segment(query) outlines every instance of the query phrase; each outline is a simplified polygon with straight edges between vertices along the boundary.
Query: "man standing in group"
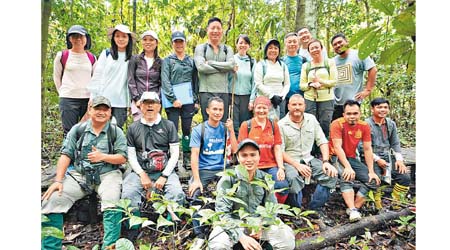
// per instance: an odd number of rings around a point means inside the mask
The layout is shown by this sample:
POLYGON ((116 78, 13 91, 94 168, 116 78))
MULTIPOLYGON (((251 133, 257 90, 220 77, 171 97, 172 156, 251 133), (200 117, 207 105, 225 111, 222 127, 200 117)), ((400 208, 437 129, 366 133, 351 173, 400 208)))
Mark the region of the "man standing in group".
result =
POLYGON ((322 210, 323 206, 328 200, 336 185, 338 172, 334 166, 330 164, 328 141, 315 116, 304 111, 306 107, 304 98, 298 94, 294 94, 290 99, 288 106, 289 113, 282 119, 278 123, 283 141, 282 145, 283 159, 285 163, 295 168, 303 177, 299 182, 290 180, 292 175, 287 167, 286 177, 292 184, 287 203, 292 206, 301 207, 302 197, 302 190, 305 184, 305 180, 314 179, 317 183, 316 188, 308 207, 309 209, 316 210, 322 219, 326 219, 322 210), (322 155, 322 161, 311 155, 314 143, 319 147, 322 155))
POLYGON ((371 143, 371 134, 370 127, 368 123, 360 120, 360 103, 354 100, 347 100, 344 104, 344 110, 343 117, 337 119, 332 122, 330 128, 330 152, 338 158, 338 169, 340 180, 340 189, 347 208, 347 213, 351 222, 361 219, 361 215, 358 209, 362 207, 365 202, 366 196, 369 190, 375 191, 378 187, 380 183, 380 179, 374 170, 373 161, 373 153, 371 143), (366 165, 357 159, 356 153, 357 145, 362 141, 366 165), (355 197, 353 188, 353 181, 355 179, 362 183, 355 197))
POLYGON ((285 110, 288 110, 288 105, 290 97, 295 94, 299 94, 303 96, 303 92, 300 88, 300 76, 302 68, 302 64, 307 61, 306 57, 301 56, 298 54, 299 46, 299 40, 297 35, 294 31, 286 35, 284 40, 287 54, 281 59, 284 61, 288 68, 290 80, 290 89, 286 97, 286 106, 285 110))
MULTIPOLYGON (((301 27, 298 31, 297 33, 299 41, 300 47, 298 53, 299 55, 304 57, 309 61, 313 60, 308 50, 308 45, 309 43, 313 38, 308 28, 306 27, 301 27)), ((325 47, 322 51, 323 58, 326 59, 328 58, 327 51, 327 50, 325 47)))
POLYGON ((344 34, 338 33, 332 37, 331 42, 334 52, 337 54, 334 58, 337 67, 338 73, 337 85, 336 85, 334 90, 335 98, 335 105, 332 120, 343 116, 343 105, 346 100, 355 100, 361 103, 363 99, 369 96, 375 85, 377 70, 374 62, 369 56, 363 60, 361 60, 358 55, 358 51, 348 48, 348 42, 344 34), (364 71, 368 71, 367 79, 365 87, 363 89, 364 71))
POLYGON ((194 61, 198 71, 199 77, 199 93, 200 103, 203 121, 208 121, 208 114, 206 111, 208 101, 210 97, 215 96, 219 97, 223 100, 224 106, 224 112, 222 122, 226 122, 228 115, 228 107, 230 103, 229 97, 228 78, 228 74, 234 70, 234 54, 232 48, 226 44, 221 44, 221 40, 223 35, 222 23, 220 19, 216 17, 213 17, 208 20, 207 31, 208 40, 206 43, 196 46, 194 54, 194 61))
MULTIPOLYGON (((133 171, 126 176, 123 182, 122 199, 131 199, 130 207, 138 208, 132 212, 139 217, 140 212, 139 209, 143 197, 144 191, 155 190, 161 190, 167 200, 171 200, 183 205, 185 200, 185 196, 179 178, 174 169, 178 163, 179 153, 179 141, 177 131, 172 121, 162 118, 160 114, 161 104, 158 93, 154 92, 144 92, 140 98, 140 109, 142 116, 139 120, 132 123, 127 131, 128 150, 129 162, 133 171)), ((128 239, 135 241, 139 233, 138 229, 140 225, 136 225, 125 232, 128 239)))
MULTIPOLYGON (((90 117, 86 122, 77 124, 68 133, 61 150, 61 155, 58 161, 54 182, 43 195, 41 213, 47 216, 50 221, 42 222, 42 227, 53 227, 63 231, 63 213, 67 213, 76 201, 93 192, 97 192, 101 200, 101 210, 103 214, 103 227, 104 232, 102 250, 116 243, 120 236, 121 227, 120 223, 122 216, 120 211, 111 210, 120 199, 122 179, 122 173, 119 169, 119 165, 124 164, 127 160, 127 152, 126 139, 121 129, 110 122, 111 114, 111 104, 109 100, 101 95, 93 98, 92 103, 88 110, 90 117), (69 165, 75 167, 68 170, 69 165)), ((47 236, 42 239, 41 250, 62 250, 62 239, 51 236, 47 236)))
MULTIPOLYGON (((208 100, 206 111, 208 114, 208 120, 194 127, 192 131, 190 144, 191 150, 191 160, 192 176, 189 182, 188 194, 192 199, 191 205, 198 202, 198 198, 203 192, 207 185, 217 177, 216 174, 223 170, 226 163, 224 161, 227 138, 230 138, 231 146, 231 152, 234 153, 237 151, 237 142, 233 126, 232 120, 228 119, 225 123, 221 122, 224 112, 224 101, 218 97, 213 97, 208 100)), ((196 244, 202 245, 207 236, 204 228, 199 226, 199 221, 194 219, 194 233, 197 237, 196 244)), ((199 217, 195 213, 193 217, 199 217)))

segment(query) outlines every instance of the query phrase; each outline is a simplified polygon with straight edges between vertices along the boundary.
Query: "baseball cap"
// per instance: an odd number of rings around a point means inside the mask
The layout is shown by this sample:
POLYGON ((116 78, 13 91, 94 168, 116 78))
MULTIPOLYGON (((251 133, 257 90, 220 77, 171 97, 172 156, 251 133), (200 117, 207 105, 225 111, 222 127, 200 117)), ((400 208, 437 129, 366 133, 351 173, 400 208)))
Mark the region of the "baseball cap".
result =
POLYGON ((112 38, 112 34, 117 30, 127 34, 130 34, 133 40, 137 39, 136 38, 136 35, 132 32, 130 30, 128 26, 123 24, 118 24, 113 28, 109 28, 107 31, 108 38, 110 39, 112 38))
POLYGON ((110 102, 106 97, 102 96, 97 96, 93 99, 92 103, 92 107, 96 107, 100 105, 106 105, 110 108, 111 108, 111 104, 110 102))
POLYGON ((257 143, 254 140, 247 138, 243 140, 238 144, 237 152, 235 153, 238 153, 244 146, 249 145, 253 146, 254 147, 259 151, 259 147, 257 143))
POLYGON ((145 31, 141 36, 141 40, 142 39, 146 36, 148 35, 153 37, 154 39, 158 40, 158 37, 156 32, 152 30, 147 30, 149 31, 145 31))
POLYGON ((70 27, 67 33, 69 35, 75 33, 83 35, 86 35, 88 33, 84 27, 80 25, 74 25, 70 27))
POLYGON ((186 38, 183 32, 179 31, 174 31, 172 34, 172 42, 174 42, 176 40, 181 40, 186 41, 186 38))
POLYGON ((159 102, 160 102, 159 95, 157 93, 152 91, 153 92, 144 92, 141 97, 140 100, 142 102, 146 100, 155 100, 159 102))

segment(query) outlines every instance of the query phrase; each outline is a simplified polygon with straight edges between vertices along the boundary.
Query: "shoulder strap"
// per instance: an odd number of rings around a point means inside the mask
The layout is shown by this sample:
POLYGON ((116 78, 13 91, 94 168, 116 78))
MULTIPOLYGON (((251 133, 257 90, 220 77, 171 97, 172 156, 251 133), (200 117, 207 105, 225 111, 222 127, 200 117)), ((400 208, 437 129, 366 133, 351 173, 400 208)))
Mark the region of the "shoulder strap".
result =
POLYGON ((68 59, 69 54, 69 50, 65 49, 66 50, 62 50, 62 56, 61 54, 60 63, 61 61, 63 71, 64 71, 66 63, 68 59))
POLYGON ((272 135, 274 135, 274 121, 273 120, 269 118, 270 124, 271 122, 272 130, 272 135))
POLYGON ((311 69, 311 62, 308 61, 306 64, 306 66, 305 70, 306 76, 308 76, 311 69))
POLYGON ((74 154, 75 160, 74 158, 75 165, 79 165, 78 164, 80 161, 82 146, 85 134, 85 131, 87 124, 86 122, 81 123, 76 129, 76 140, 77 146, 75 152, 75 156, 74 154))
POLYGON ((246 121, 247 123, 248 131, 247 138, 249 134, 251 129, 251 120, 253 119, 250 119, 246 121))
POLYGON ((203 52, 205 60, 206 60, 206 54, 208 43, 204 43, 204 51, 203 52))
POLYGON ((114 152, 114 145, 117 135, 117 126, 114 124, 110 123, 107 132, 108 142, 108 146, 109 154, 113 154, 114 152), (114 129, 112 128, 113 126, 114 128, 114 129), (114 132, 111 131, 114 130, 114 132))
POLYGON ((87 51, 86 52, 86 53, 92 65, 94 65, 94 64, 96 60, 96 58, 91 52, 87 51))
POLYGON ((110 48, 108 48, 105 50, 106 55, 106 59, 111 53, 110 48))
POLYGON ((263 79, 266 73, 267 67, 265 59, 264 59, 260 62, 262 62, 262 65, 263 75, 262 77, 263 79))

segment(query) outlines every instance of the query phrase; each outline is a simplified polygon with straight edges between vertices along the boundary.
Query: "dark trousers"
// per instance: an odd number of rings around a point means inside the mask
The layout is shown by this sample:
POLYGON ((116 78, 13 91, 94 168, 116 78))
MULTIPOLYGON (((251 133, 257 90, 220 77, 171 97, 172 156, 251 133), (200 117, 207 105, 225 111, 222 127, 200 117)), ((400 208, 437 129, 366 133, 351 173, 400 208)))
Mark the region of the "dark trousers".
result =
POLYGON ((117 124, 117 126, 123 129, 123 125, 124 125, 127 119, 127 116, 128 108, 124 108, 112 107, 112 116, 114 116, 116 120, 117 124))
POLYGON ((248 106, 250 97, 250 95, 236 95, 234 96, 233 115, 233 124, 235 132, 236 137, 238 137, 240 127, 241 123, 248 120, 252 117, 252 113, 248 110, 248 106))
POLYGON ((210 97, 216 96, 221 98, 224 102, 224 114, 221 120, 222 122, 226 122, 227 118, 228 120, 229 107, 230 101, 229 103, 230 95, 231 94, 225 93, 218 93, 200 92, 199 95, 201 109, 203 120, 203 121, 207 121, 209 116, 206 112, 206 109, 208 105, 208 101, 210 97))
POLYGON ((88 104, 89 98, 84 98, 80 99, 76 98, 67 98, 61 97, 59 100, 59 107, 62 124, 64 136, 65 137, 72 127, 79 122, 82 117, 86 113, 88 104))
POLYGON ((189 136, 191 131, 192 117, 193 119, 194 113, 194 104, 186 104, 179 108, 173 108, 173 107, 165 109, 168 119, 169 120, 173 122, 176 128, 176 131, 178 131, 180 116, 181 118, 181 124, 182 132, 183 136, 189 136))

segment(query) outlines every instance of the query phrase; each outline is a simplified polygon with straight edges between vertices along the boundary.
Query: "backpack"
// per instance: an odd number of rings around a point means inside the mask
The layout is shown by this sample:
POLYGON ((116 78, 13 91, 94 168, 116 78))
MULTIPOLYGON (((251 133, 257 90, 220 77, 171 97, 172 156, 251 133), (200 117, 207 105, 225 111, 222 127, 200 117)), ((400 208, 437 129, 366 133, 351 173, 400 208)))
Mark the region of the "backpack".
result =
POLYGON ((306 72, 306 76, 308 76, 309 72, 312 70, 316 70, 321 68, 325 68, 327 71, 329 75, 330 73, 330 69, 328 59, 325 59, 324 61, 324 65, 322 66, 315 67, 311 68, 311 62, 308 61, 306 65, 306 69, 305 67, 306 72))
MULTIPOLYGON (((205 59, 206 60, 207 43, 204 44, 203 56, 205 59)), ((227 55, 228 51, 227 47, 228 46, 224 45, 224 49, 223 49, 225 54, 227 55)))
MULTIPOLYGON (((77 149, 75 151, 75 156, 74 165, 77 167, 81 160, 82 150, 82 146, 86 130, 87 122, 85 122, 83 123, 77 127, 76 132, 77 149)), ((117 126, 114 124, 110 123, 107 131, 108 145, 108 154, 113 154, 114 144, 115 141, 117 137, 117 126)))
MULTIPOLYGON (((64 73, 65 66, 67 62, 69 55, 70 54, 68 49, 64 50, 63 49, 62 54, 60 60, 62 67, 61 80, 64 73)), ((86 53, 90 61, 92 66, 93 66, 96 61, 96 57, 91 52, 87 51, 86 52, 86 53)))
MULTIPOLYGON (((250 119, 246 121, 248 129, 248 134, 250 133, 251 127, 251 120, 253 119, 250 119)), ((274 121, 271 119, 269 119, 270 122, 272 126, 272 135, 274 135, 274 121)))

